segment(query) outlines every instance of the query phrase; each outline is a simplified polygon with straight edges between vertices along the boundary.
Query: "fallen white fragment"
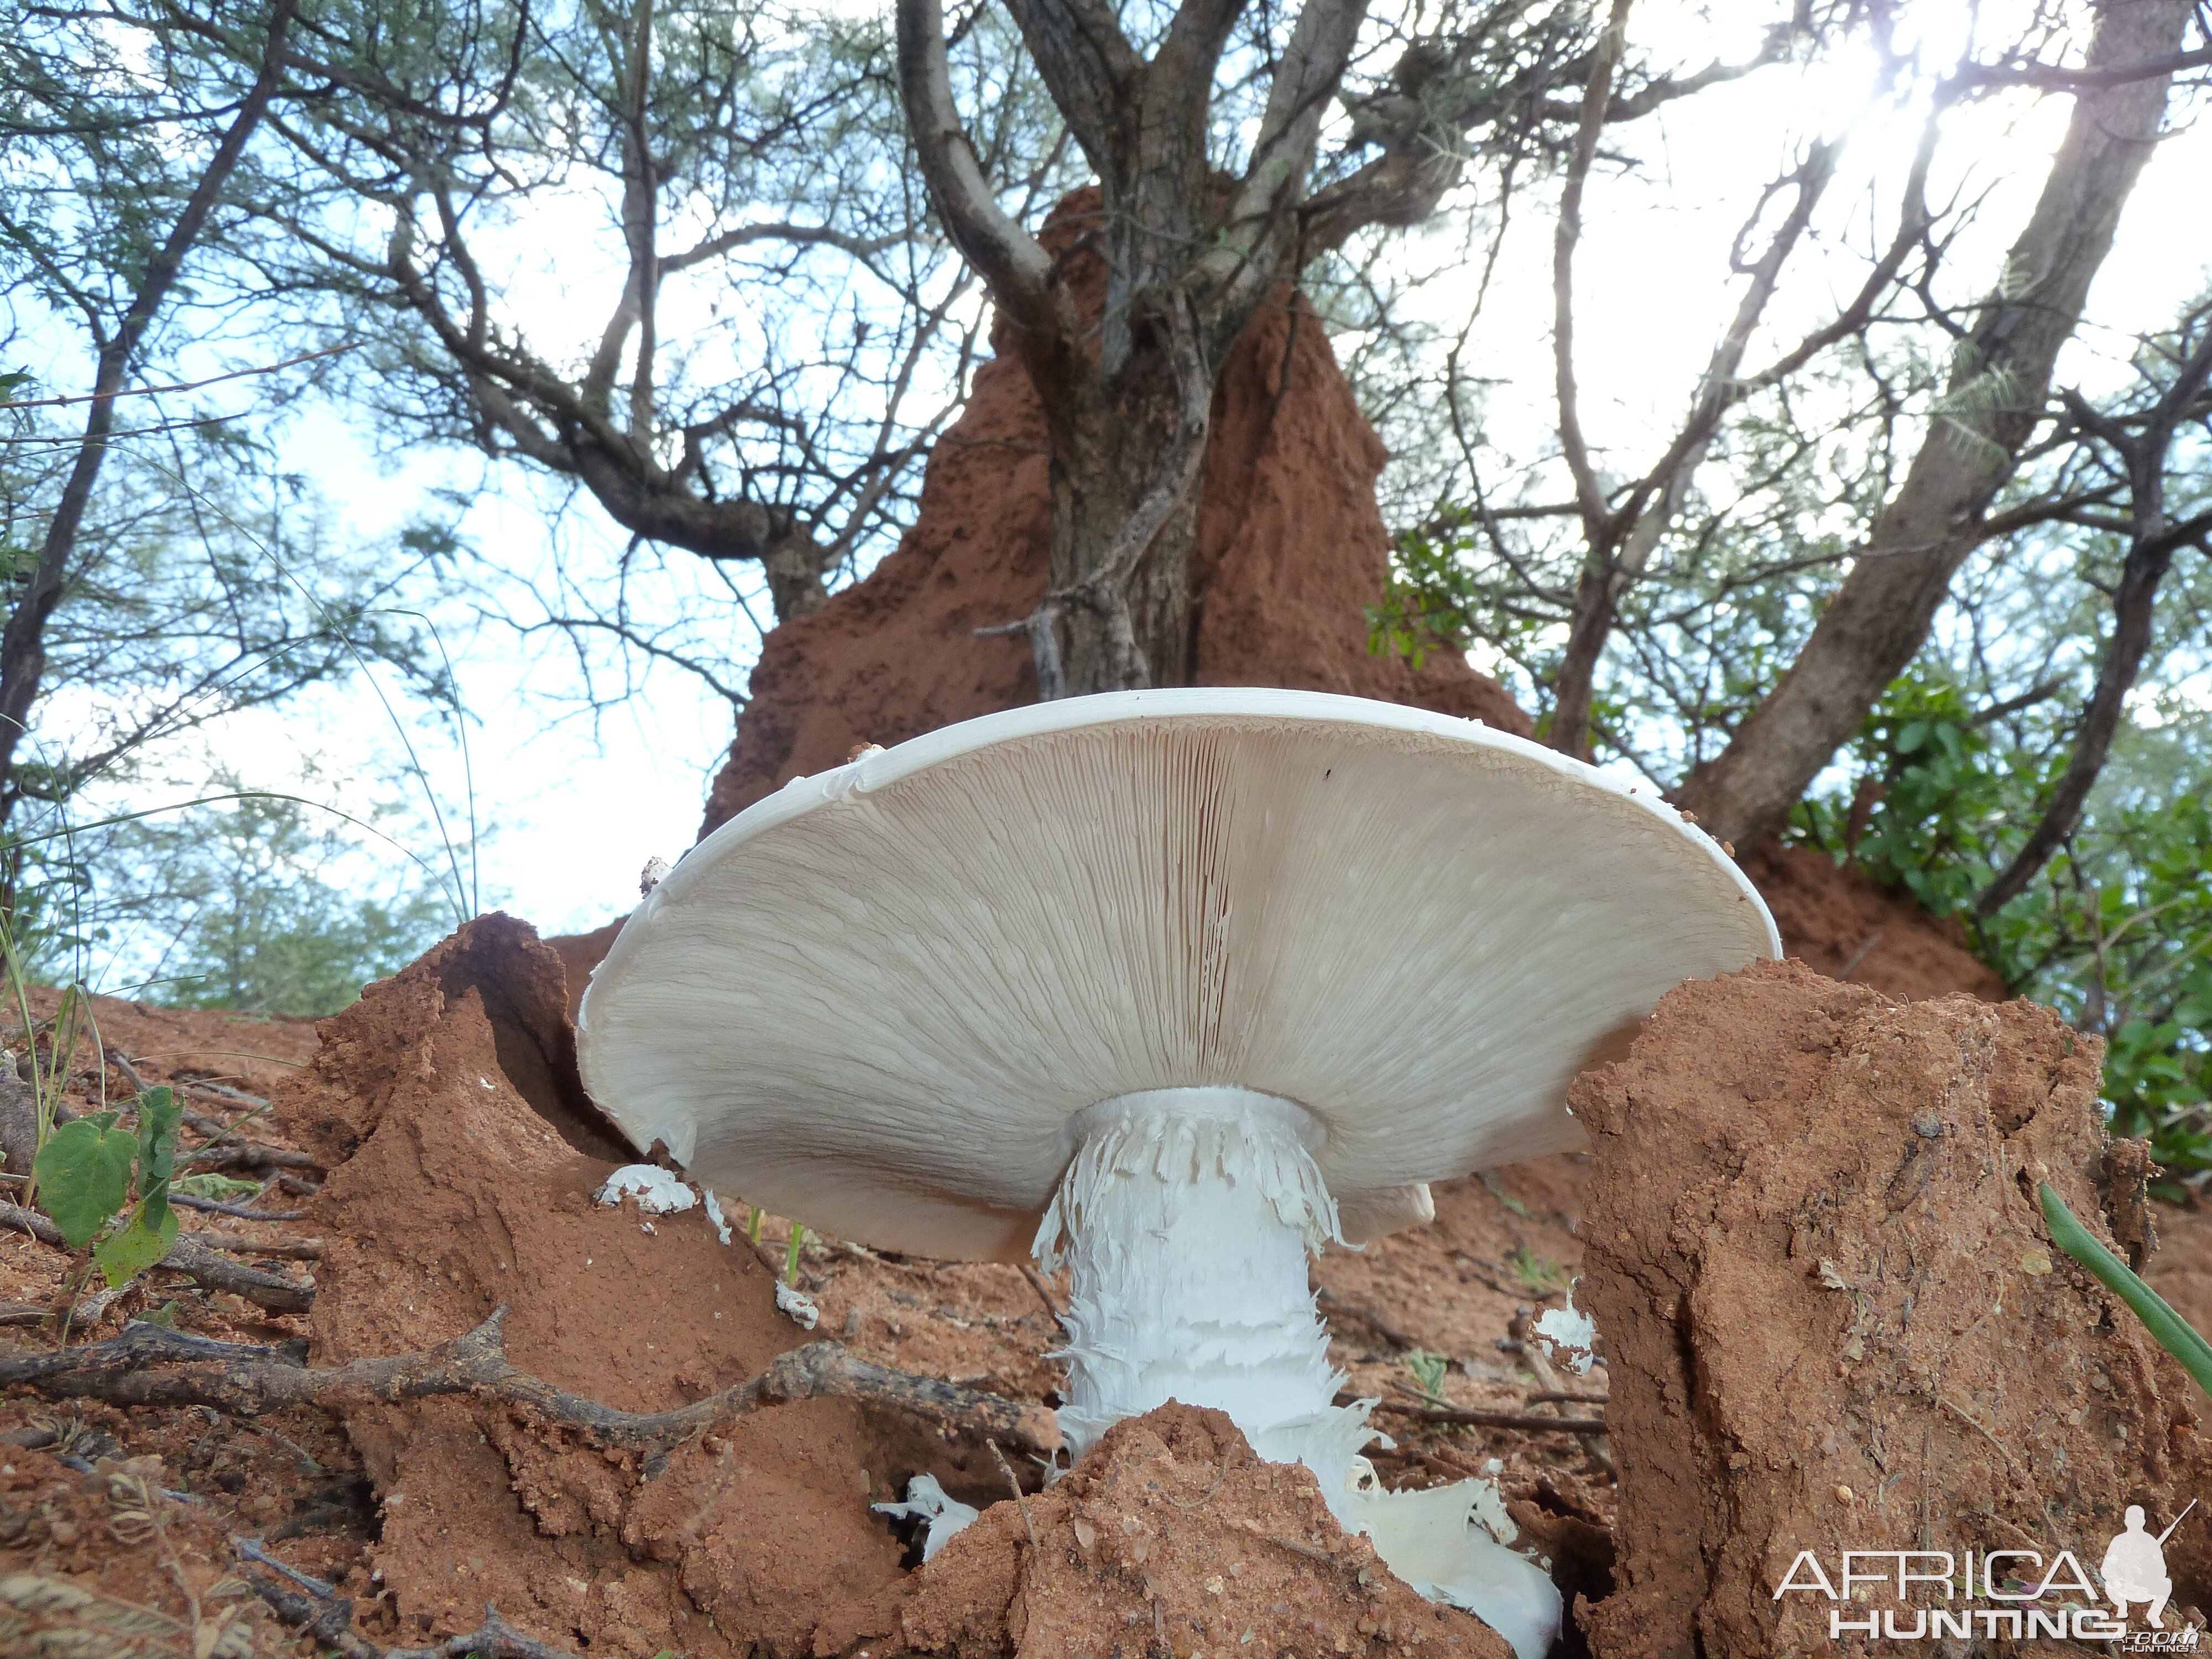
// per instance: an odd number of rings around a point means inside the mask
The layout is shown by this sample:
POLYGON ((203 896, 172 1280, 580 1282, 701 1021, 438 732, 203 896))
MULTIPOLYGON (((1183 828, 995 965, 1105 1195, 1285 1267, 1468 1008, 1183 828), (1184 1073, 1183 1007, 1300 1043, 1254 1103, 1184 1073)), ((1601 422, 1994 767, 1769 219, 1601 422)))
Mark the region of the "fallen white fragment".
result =
POLYGON ((950 1498, 933 1475, 919 1473, 909 1479, 906 1502, 893 1504, 877 1504, 871 1506, 873 1510, 901 1518, 920 1516, 928 1522, 923 1546, 923 1561, 928 1562, 946 1540, 978 1518, 979 1510, 950 1498))
POLYGON ((732 1232, 715 1195, 712 1189, 704 1189, 704 1212, 718 1232, 720 1242, 726 1247, 732 1243, 732 1232))
POLYGON ((1429 1601, 1442 1601, 1472 1613, 1509 1642, 1518 1659, 1543 1659, 1557 1634, 1562 1620, 1561 1597, 1546 1571, 1510 1547, 1519 1531, 1507 1516, 1498 1487, 1488 1480, 1465 1480, 1424 1490, 1387 1491, 1364 1457, 1355 1458, 1346 1492, 1349 1527, 1370 1536, 1377 1553, 1395 1574, 1429 1601))
POLYGON ((1571 1285, 1567 1306, 1546 1310, 1534 1322, 1534 1330, 1554 1363, 1564 1365, 1578 1376, 1589 1374, 1594 1362, 1596 1329, 1589 1316, 1575 1306, 1571 1285))
POLYGON ((635 1195, 640 1209, 648 1213, 659 1214, 684 1211, 697 1204, 697 1194, 675 1174, 653 1165, 640 1164, 616 1169, 599 1191, 596 1200, 602 1205, 615 1206, 626 1195, 635 1195))
POLYGON ((787 1282, 779 1279, 774 1287, 777 1307, 804 1328, 811 1331, 817 1327, 820 1316, 819 1308, 810 1296, 793 1289, 787 1282))

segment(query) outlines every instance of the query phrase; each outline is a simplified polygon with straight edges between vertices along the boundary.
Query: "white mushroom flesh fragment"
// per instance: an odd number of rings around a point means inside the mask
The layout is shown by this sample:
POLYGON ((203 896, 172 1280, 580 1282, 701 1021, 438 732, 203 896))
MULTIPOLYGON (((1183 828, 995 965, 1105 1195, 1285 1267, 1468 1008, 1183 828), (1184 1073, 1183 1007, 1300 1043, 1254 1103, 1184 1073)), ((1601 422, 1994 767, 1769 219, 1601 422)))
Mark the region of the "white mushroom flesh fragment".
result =
POLYGON ((716 1229, 720 1243, 726 1246, 732 1244, 732 1231, 726 1219, 714 1193, 710 1189, 704 1189, 704 1207, 708 1219, 716 1229))
POLYGON ((1396 1575, 1425 1597, 1463 1608, 1482 1620, 1512 1646, 1518 1659, 1544 1659, 1558 1633, 1562 1618, 1562 1599, 1548 1575, 1535 1563, 1506 1546, 1518 1534, 1492 1482, 1468 1480, 1425 1490, 1387 1491, 1363 1458, 1355 1466, 1349 1491, 1352 1528, 1370 1534, 1378 1554, 1396 1575))
POLYGON ((1548 1358, 1579 1376, 1589 1374, 1594 1363, 1596 1328, 1588 1315, 1574 1305, 1573 1288, 1571 1285, 1567 1306, 1547 1310, 1534 1321, 1534 1332, 1545 1348, 1548 1358))
POLYGON ((625 1195, 634 1195, 641 1211, 656 1215, 690 1209, 699 1200, 691 1188, 675 1174, 657 1166, 641 1164, 623 1166, 611 1173, 597 1194, 597 1202, 608 1206, 617 1205, 625 1195))
POLYGON ((949 1497, 933 1476, 919 1473, 909 1479, 906 1502, 895 1504, 877 1504, 871 1506, 874 1511, 902 1518, 921 1516, 927 1521, 921 1559, 927 1564, 949 1539, 978 1518, 979 1510, 949 1497))
POLYGON ((794 1290, 787 1281, 778 1279, 774 1286, 776 1307, 805 1329, 811 1331, 817 1328, 820 1316, 819 1307, 809 1295, 794 1290))

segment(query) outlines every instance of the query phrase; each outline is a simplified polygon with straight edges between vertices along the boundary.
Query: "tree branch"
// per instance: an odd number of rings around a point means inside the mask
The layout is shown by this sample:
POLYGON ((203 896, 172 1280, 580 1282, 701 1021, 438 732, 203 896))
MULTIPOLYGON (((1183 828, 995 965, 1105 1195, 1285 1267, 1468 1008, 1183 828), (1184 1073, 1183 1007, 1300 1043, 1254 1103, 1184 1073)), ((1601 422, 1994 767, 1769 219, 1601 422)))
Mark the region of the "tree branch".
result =
POLYGON ((2135 435, 2124 437, 2071 390, 2063 394, 2084 429, 2099 428, 2122 456, 2130 481, 2131 544, 2113 600, 2114 623, 2093 694, 2082 714, 2072 753, 2042 816, 2008 867, 1977 896, 1976 915, 1988 917, 2020 893, 2072 831, 2105 763, 2152 638, 2157 591, 2179 548, 2212 536, 2212 511, 2175 526, 2164 513, 2165 477, 2172 438, 2183 414, 2212 380, 2212 318, 2207 319, 2203 337, 2135 435))
POLYGON ((2081 92, 2107 89, 2135 82, 2166 76, 2196 68, 2212 66, 2212 48, 2203 48, 2101 68, 2070 68, 2038 64, 2007 64, 1968 66, 1953 77, 1960 84, 1976 87, 2031 86, 2043 90, 2081 92))
POLYGON ((653 1413, 628 1413, 567 1392, 519 1370, 503 1355, 504 1305, 469 1333, 431 1350, 314 1369, 294 1361, 280 1348, 225 1343, 139 1322, 104 1342, 0 1360, 0 1387, 23 1386, 55 1398, 94 1398, 125 1407, 203 1405, 250 1417, 305 1404, 328 1409, 438 1396, 486 1394, 570 1432, 597 1450, 641 1454, 653 1474, 670 1453, 699 1436, 768 1407, 809 1399, 846 1398, 909 1413, 959 1433, 998 1438, 1044 1455, 1062 1443, 1049 1409, 875 1365, 833 1342, 814 1342, 778 1356, 762 1374, 691 1405, 653 1413))
POLYGON ((940 0, 896 0, 896 23, 901 87, 921 172, 951 239, 983 277, 995 302, 1018 330, 1041 341, 1074 333, 1053 294, 1051 259, 1039 243, 1000 208, 963 126, 951 92, 940 0))
POLYGON ((298 0, 275 0, 254 81, 194 185, 168 234, 152 255, 115 332, 100 343, 89 411, 76 459, 48 521, 40 555, 0 638, 0 816, 15 797, 9 787, 15 750, 28 726, 46 665, 44 631, 67 587, 83 516, 107 451, 115 403, 144 335, 166 301, 281 83, 280 56, 295 15, 298 0))
MULTIPOLYGON (((312 1307, 315 1287, 233 1261, 192 1233, 181 1233, 159 1266, 184 1273, 208 1289, 234 1293, 272 1312, 305 1313, 312 1307)), ((0 1226, 14 1227, 52 1247, 66 1250, 69 1247, 58 1227, 43 1214, 14 1204, 0 1202, 0 1226)))
POLYGON ((1593 162, 1614 74, 1625 43, 1626 21, 1633 0, 1613 0, 1607 24, 1592 60, 1583 100, 1580 126, 1563 185, 1554 246, 1553 271, 1555 386, 1562 452, 1574 482, 1586 534, 1594 544, 1601 538, 1607 515, 1604 492, 1594 469, 1580 420, 1573 349, 1573 262, 1581 232, 1581 210, 1586 180, 1593 162))

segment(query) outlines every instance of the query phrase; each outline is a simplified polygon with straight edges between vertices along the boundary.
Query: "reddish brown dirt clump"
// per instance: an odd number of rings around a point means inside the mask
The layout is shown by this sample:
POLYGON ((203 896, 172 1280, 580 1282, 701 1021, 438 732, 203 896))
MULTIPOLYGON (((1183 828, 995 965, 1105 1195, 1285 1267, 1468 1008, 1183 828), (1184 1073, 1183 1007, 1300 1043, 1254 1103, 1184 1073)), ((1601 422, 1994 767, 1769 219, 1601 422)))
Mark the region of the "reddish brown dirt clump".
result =
POLYGON ((1049 1492, 993 1507, 910 1578, 817 1638, 820 1652, 858 1641, 873 1656, 931 1655, 996 1659, 1002 1656, 1260 1654, 1453 1655, 1510 1659, 1510 1650, 1497 1635, 1463 1613, 1428 1603, 1382 1567, 1367 1540, 1343 1534, 1304 1467, 1261 1462, 1224 1413, 1172 1404, 1115 1426, 1084 1461, 1049 1492))
MULTIPOLYGON (((1991 1007, 1960 997, 1903 1006, 1781 963, 1671 993, 1625 1061, 1581 1079, 1572 1098, 1596 1146, 1585 1237, 1588 1297, 1612 1358, 1608 1420, 1623 1481, 1616 1529, 1622 1588, 1583 1616, 1593 1651, 1606 1659, 1832 1653, 1826 1598, 1777 1592, 1805 1549, 1837 1573, 1840 1550, 2069 1549, 2094 1571, 2128 1504, 2142 1503, 2161 1527, 2203 1471, 2189 1383, 2129 1313, 2053 1246, 2034 1201, 2035 1184, 2049 1181, 2095 1230, 2106 1227, 2100 1187, 2109 1181, 2123 1233, 2139 1228, 2140 1157, 2111 1156, 2096 1102, 2100 1046, 2024 1001, 1991 1007)), ((2180 1607, 2203 1593, 2179 1539, 2169 1555, 2180 1607)), ((1911 1629, 1911 1605, 1880 1593, 1845 1613, 1896 1608, 1911 1629)))
MULTIPOLYGON (((283 1123, 334 1164, 315 1210, 330 1242, 312 1319, 318 1364, 417 1351, 460 1335, 505 1304, 507 1357, 530 1374, 620 1409, 645 1413, 683 1405, 753 1375, 806 1334, 775 1310, 769 1275, 744 1244, 723 1245, 701 1209, 654 1218, 592 1202, 616 1143, 591 1117, 575 1079, 560 963, 523 925, 498 915, 481 919, 330 1023, 313 1073, 280 1102, 283 1123)), ((862 1592, 896 1577, 899 1546, 866 1509, 891 1488, 868 1470, 874 1443, 856 1407, 832 1401, 786 1406, 677 1449, 660 1473, 580 1448, 558 1431, 489 1402, 441 1399, 351 1409, 345 1419, 383 1504, 382 1535, 369 1554, 404 1634, 474 1628, 485 1604, 554 1639, 642 1659, 666 1647, 690 1656, 804 1652, 827 1585, 862 1592)))
MULTIPOLYGON (((939 726, 1036 700, 1030 649, 1023 636, 975 638, 974 629, 1019 620, 1042 599, 1046 580, 1049 505, 1043 416, 1024 370, 1000 343, 1000 355, 977 369, 965 410, 932 450, 917 522, 875 571, 812 615, 783 623, 765 641, 730 759, 714 782, 705 818, 709 830, 789 778, 838 765, 861 742, 890 744, 939 726)), ((1373 488, 1388 455, 1358 406, 1311 307, 1287 291, 1255 319, 1231 352, 1217 386, 1190 580, 1195 599, 1194 682, 1328 690, 1415 704, 1527 734, 1531 726, 1507 693, 1449 650, 1431 653, 1418 673, 1406 659, 1369 653, 1365 609, 1383 597, 1389 541, 1373 488)), ((1086 189, 1061 204, 1043 234, 1055 251, 1066 249, 1099 209, 1097 191, 1086 189)), ((1103 303, 1103 272, 1086 254, 1090 302, 1103 303)))

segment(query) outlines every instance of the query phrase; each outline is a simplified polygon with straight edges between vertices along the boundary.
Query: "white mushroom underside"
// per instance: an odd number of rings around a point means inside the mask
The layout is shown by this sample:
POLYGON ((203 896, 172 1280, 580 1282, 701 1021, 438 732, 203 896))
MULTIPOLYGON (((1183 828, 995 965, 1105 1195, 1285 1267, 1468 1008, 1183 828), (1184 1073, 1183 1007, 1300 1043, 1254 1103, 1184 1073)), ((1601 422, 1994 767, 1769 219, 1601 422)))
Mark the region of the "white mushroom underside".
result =
POLYGON ((1305 1102, 1330 1129, 1316 1156, 1352 1237, 1422 1218, 1419 1182, 1579 1145, 1562 1104, 1567 1085, 1684 977, 1725 972, 1772 951, 1767 920, 1732 865, 1670 811, 1536 746, 1419 711, 1306 694, 1218 688, 1080 700, 972 722, 782 790, 703 841, 638 908, 584 1000, 582 1058, 592 1091, 641 1147, 660 1139, 696 1178, 842 1237, 935 1255, 1019 1260, 1066 1160, 1066 1121, 1101 1097, 1188 1085, 1237 1085, 1305 1102))
POLYGON ((1036 1255, 1048 1271, 1065 1263, 1071 1274, 1066 1401, 1058 1415, 1073 1456, 1082 1456, 1113 1424, 1173 1401, 1223 1410, 1264 1459, 1305 1463, 1341 1524, 1371 1536, 1382 1558, 1425 1595, 1467 1607, 1508 1639, 1522 1659, 1540 1659, 1559 1627, 1560 1601, 1547 1574, 1486 1530, 1479 1513, 1511 1531, 1492 1484, 1475 1481, 1406 1495, 1383 1491, 1358 1454, 1376 1435, 1365 1421, 1371 1401, 1333 1405, 1345 1376, 1328 1364, 1328 1340, 1307 1284, 1307 1252, 1338 1237, 1336 1208, 1310 1151, 1326 1138, 1319 1120, 1293 1103, 1243 1089, 1209 1087, 1152 1091, 1100 1103, 1069 1125, 1079 1147, 1036 1234, 1036 1255))

